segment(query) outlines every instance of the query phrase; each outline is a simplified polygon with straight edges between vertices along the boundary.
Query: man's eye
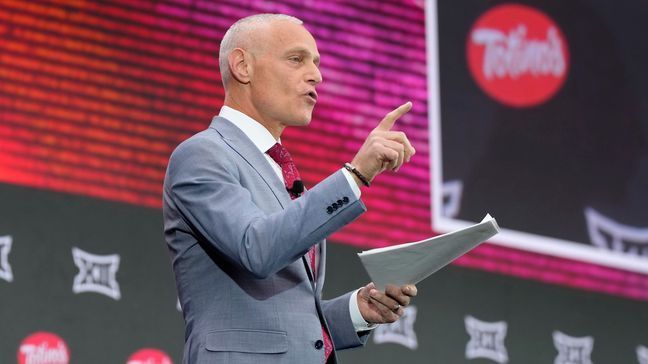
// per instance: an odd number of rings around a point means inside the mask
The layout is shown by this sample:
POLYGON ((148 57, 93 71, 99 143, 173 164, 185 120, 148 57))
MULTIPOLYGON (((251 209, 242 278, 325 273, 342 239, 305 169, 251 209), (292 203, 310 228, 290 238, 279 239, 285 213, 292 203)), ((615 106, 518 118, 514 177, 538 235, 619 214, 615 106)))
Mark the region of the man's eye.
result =
POLYGON ((301 57, 298 57, 294 56, 296 57, 291 57, 288 59, 292 62, 298 63, 301 62, 301 57))

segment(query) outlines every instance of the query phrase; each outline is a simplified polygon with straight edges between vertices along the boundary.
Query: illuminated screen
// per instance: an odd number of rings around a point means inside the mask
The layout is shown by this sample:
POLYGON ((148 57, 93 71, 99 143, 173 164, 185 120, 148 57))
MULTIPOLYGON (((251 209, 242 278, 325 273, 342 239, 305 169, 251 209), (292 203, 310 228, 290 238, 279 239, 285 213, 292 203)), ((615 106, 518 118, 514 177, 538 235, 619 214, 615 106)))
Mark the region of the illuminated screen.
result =
MULTIPOLYGON (((560 3, 539 6, 532 3, 475 3, 459 8, 448 2, 431 0, 429 14, 437 15, 429 23, 430 74, 434 92, 430 92, 432 161, 433 227, 440 232, 454 230, 480 221, 487 212, 497 218, 503 230, 492 242, 500 245, 648 274, 648 228, 646 224, 648 193, 648 115, 639 102, 648 96, 646 72, 639 71, 648 60, 648 51, 636 47, 646 30, 638 14, 646 14, 643 2, 628 0, 621 6, 600 1, 560 3)), ((551 258, 551 262, 575 270, 586 269, 579 262, 571 267, 551 258)), ((528 264, 547 264, 544 258, 529 256, 528 264)))
MULTIPOLYGON (((95 2, 47 1, 0 1, 0 180, 4 183, 98 198, 160 209, 162 185, 167 159, 176 145, 191 135, 206 128, 223 103, 223 90, 218 70, 218 44, 225 30, 238 18, 260 12, 288 12, 302 19, 318 41, 324 82, 318 87, 319 98, 311 126, 289 129, 281 138, 293 155, 307 186, 312 186, 351 160, 366 136, 385 114, 405 101, 412 100, 415 108, 398 122, 396 128, 406 132, 418 153, 398 174, 384 173, 362 194, 369 211, 357 221, 332 237, 331 241, 361 247, 377 247, 419 240, 435 234, 431 226, 430 165, 425 13, 422 1, 364 1, 342 2, 285 0, 276 2, 206 1, 173 1, 163 2, 122 0, 95 2)), ((636 298, 648 298, 648 278, 640 274, 486 244, 460 260, 456 264, 636 298)))

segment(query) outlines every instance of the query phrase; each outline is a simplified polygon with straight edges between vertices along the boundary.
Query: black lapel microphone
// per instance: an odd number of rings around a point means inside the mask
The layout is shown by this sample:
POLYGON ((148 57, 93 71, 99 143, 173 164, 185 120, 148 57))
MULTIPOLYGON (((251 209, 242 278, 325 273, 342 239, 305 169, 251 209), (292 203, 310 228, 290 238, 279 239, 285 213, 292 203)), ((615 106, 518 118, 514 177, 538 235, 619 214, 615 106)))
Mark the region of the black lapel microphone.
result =
POLYGON ((288 191, 298 196, 302 194, 304 191, 304 185, 302 181, 300 180, 295 180, 292 187, 288 189, 288 191))

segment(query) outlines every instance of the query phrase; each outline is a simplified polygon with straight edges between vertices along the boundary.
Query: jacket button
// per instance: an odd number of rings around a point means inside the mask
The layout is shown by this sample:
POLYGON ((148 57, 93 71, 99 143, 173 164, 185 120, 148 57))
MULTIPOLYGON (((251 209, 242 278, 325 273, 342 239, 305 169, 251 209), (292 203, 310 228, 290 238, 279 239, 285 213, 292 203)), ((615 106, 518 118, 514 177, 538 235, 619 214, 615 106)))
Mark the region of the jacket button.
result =
POLYGON ((322 349, 324 345, 322 340, 317 340, 316 342, 315 340, 314 346, 317 350, 321 350, 322 349))
POLYGON ((334 209, 330 206, 327 207, 327 212, 328 214, 332 214, 334 210, 332 210, 334 209))
POLYGON ((339 199, 340 200, 337 200, 338 207, 339 205, 340 207, 344 205, 344 204, 343 200, 339 199))
POLYGON ((345 196, 344 198, 343 196, 343 201, 345 204, 349 202, 349 198, 345 196))

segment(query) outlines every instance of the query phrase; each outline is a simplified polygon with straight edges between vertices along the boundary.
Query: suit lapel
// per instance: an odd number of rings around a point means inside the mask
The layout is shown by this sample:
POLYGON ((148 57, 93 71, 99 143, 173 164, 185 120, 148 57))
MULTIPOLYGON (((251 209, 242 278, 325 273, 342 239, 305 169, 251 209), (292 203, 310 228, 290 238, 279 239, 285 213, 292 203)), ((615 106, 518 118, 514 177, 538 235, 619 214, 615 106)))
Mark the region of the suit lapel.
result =
MULTIPOLYGON (((284 208, 291 201, 290 196, 281 180, 277 178, 276 174, 264 156, 249 138, 237 127, 225 118, 215 116, 209 128, 215 129, 222 137, 225 142, 253 168, 270 188, 281 207, 284 208)), ((307 254, 302 259, 314 290, 316 289, 315 280, 307 254)), ((323 251, 320 251, 320 264, 318 265, 319 271, 323 273, 321 264, 324 260, 324 256, 323 251)), ((320 280, 320 274, 316 280, 320 280)))
POLYGON ((325 272, 326 250, 326 245, 324 240, 317 244, 317 248, 319 251, 319 263, 317 266, 318 273, 317 274, 317 294, 321 296, 321 293, 324 282, 325 272))
POLYGON ((266 159, 264 155, 244 133, 237 127, 226 119, 221 117, 215 117, 212 121, 210 128, 215 129, 222 137, 225 142, 249 164, 259 175, 269 187, 283 209, 290 201, 290 197, 283 184, 274 171, 266 159))

